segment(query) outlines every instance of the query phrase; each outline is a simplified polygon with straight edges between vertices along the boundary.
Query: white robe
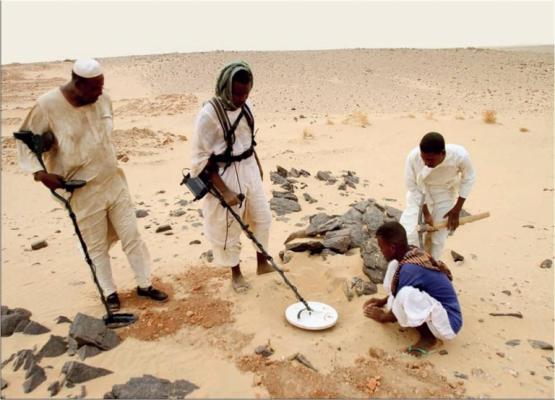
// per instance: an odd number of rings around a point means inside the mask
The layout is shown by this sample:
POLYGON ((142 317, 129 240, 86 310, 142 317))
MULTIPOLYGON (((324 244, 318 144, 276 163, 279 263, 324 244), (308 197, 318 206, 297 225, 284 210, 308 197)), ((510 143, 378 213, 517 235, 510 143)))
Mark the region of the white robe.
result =
POLYGON ((395 273, 399 266, 398 260, 392 260, 389 264, 383 282, 383 287, 388 297, 386 308, 394 314, 401 327, 418 327, 425 323, 436 338, 444 340, 450 340, 454 338, 456 334, 451 327, 447 312, 441 303, 427 293, 411 286, 406 286, 400 289, 395 297, 391 292, 391 284, 395 273))
MULTIPOLYGON (((452 209, 458 197, 467 198, 476 179, 475 173, 468 153, 463 146, 447 143, 445 160, 435 168, 428 168, 421 159, 419 147, 414 148, 408 155, 405 166, 405 181, 408 191, 406 197, 406 206, 400 220, 407 233, 409 244, 419 246, 417 227, 418 223, 418 215, 423 204, 427 204, 435 224, 444 219, 444 215, 452 209)), ((432 234, 432 257, 440 259, 448 233, 447 229, 442 229, 432 234)))
MULTIPOLYGON (((59 87, 41 96, 32 109, 20 129, 29 130, 36 134, 52 132, 57 140, 51 149, 43 155, 48 172, 60 175, 66 180, 81 179, 87 182, 85 186, 76 190, 71 198, 71 206, 76 215, 80 229, 95 267, 100 284, 105 294, 108 295, 116 291, 111 273, 110 258, 108 254, 109 247, 119 238, 122 242, 122 247, 134 271, 137 283, 142 287, 150 287, 150 272, 151 266, 150 255, 139 233, 132 203, 123 171, 117 165, 116 152, 111 141, 113 122, 112 102, 107 95, 101 95, 95 103, 75 108, 65 99, 59 87)), ((17 141, 18 160, 20 166, 24 171, 32 173, 43 169, 35 155, 22 142, 17 141)), ((60 194, 67 195, 66 191, 60 190, 60 194)))
MULTIPOLYGON (((228 188, 237 193, 243 193, 246 198, 241 207, 234 205, 234 209, 253 232, 260 243, 267 249, 269 236, 269 229, 271 222, 271 213, 260 175, 259 168, 254 155, 247 159, 233 163, 224 171, 223 165, 219 171, 221 178, 228 188)), ((224 209, 213 195, 207 194, 203 200, 204 233, 211 243, 216 265, 224 267, 232 267, 240 264, 240 256, 241 244, 240 240, 241 228, 231 215, 224 209)), ((206 103, 197 116, 192 144, 192 161, 191 176, 198 176, 206 166, 211 155, 224 153, 226 147, 223 132, 215 111, 210 103, 206 103)), ((251 144, 251 131, 244 115, 235 131, 236 138, 233 148, 232 155, 238 155, 247 150, 251 144)), ((234 123, 240 112, 240 109, 233 111, 227 111, 230 122, 234 123)))

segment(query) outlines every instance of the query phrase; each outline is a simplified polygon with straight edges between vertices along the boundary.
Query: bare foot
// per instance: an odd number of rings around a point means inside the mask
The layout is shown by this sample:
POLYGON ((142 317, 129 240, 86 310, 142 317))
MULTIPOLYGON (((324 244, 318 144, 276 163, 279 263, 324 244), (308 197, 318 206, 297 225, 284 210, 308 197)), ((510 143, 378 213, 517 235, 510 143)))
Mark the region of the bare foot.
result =
POLYGON ((240 269, 239 265, 232 267, 232 275, 231 282, 233 290, 237 293, 246 293, 250 287, 250 286, 246 281, 243 276, 240 269))
POLYGON ((257 275, 260 275, 268 273, 274 272, 275 270, 269 263, 266 258, 262 253, 257 253, 257 275))

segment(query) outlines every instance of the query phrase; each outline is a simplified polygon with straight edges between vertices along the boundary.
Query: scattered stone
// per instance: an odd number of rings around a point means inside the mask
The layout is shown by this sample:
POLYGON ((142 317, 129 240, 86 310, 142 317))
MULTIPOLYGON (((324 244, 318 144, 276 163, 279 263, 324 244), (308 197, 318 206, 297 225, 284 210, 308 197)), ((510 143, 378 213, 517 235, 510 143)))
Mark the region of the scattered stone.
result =
POLYGON ((283 192, 277 191, 272 191, 273 197, 278 198, 283 198, 291 200, 296 202, 298 201, 298 197, 294 194, 288 191, 283 192))
POLYGON ((66 316, 60 315, 55 320, 56 324, 66 323, 70 323, 70 325, 72 321, 68 318, 66 316))
POLYGON ((49 391, 50 395, 50 397, 52 397, 56 396, 59 392, 61 388, 61 386, 59 381, 55 381, 49 385, 47 390, 49 391))
POLYGON ((268 343, 264 345, 260 345, 255 348, 255 353, 262 356, 263 357, 269 357, 274 353, 274 349, 271 346, 269 341, 268 343))
POLYGON ((76 361, 69 361, 64 364, 62 368, 62 373, 66 374, 66 383, 75 384, 84 382, 103 376, 114 373, 106 369, 93 367, 76 361))
POLYGON ((528 342, 532 347, 536 349, 547 350, 552 350, 554 349, 552 344, 540 340, 536 340, 528 339, 528 342))
POLYGON ((351 281, 351 288, 353 288, 357 296, 370 295, 377 293, 377 288, 376 284, 372 282, 366 281, 358 277, 354 277, 351 281))
POLYGON ((298 202, 284 198, 279 198, 273 197, 270 202, 270 208, 275 211, 278 216, 284 215, 289 213, 302 211, 298 202))
POLYGON ((8 315, 9 311, 9 308, 7 306, 3 305, 2 304, 1 309, 0 315, 8 315))
POLYGON ((3 361, 2 362, 0 368, 3 368, 11 362, 13 361, 16 356, 16 353, 12 353, 8 358, 3 361))
POLYGON ((325 214, 321 213, 310 219, 310 224, 306 231, 306 236, 315 236, 327 233, 327 232, 336 230, 342 227, 342 219, 338 217, 330 217, 325 214), (316 216, 324 214, 327 218, 324 222, 320 217, 316 218, 316 216))
POLYGON ((290 176, 294 178, 299 178, 301 175, 299 171, 295 168, 291 168, 289 172, 288 171, 288 176, 290 176))
POLYGON ((160 233, 172 230, 172 229, 171 225, 165 224, 167 225, 161 225, 158 227, 157 228, 155 232, 158 233, 160 233))
POLYGON ((297 361, 306 367, 315 371, 315 372, 319 372, 318 371, 303 354, 299 353, 295 353, 295 354, 289 357, 288 359, 297 361))
POLYGON ((363 273, 369 277, 370 281, 376 284, 381 284, 383 281, 387 267, 387 263, 378 246, 376 238, 372 238, 365 243, 361 248, 361 256, 363 259, 363 273))
POLYGON ((140 378, 132 378, 126 383, 113 386, 111 392, 104 395, 104 398, 121 399, 153 399, 176 398, 180 399, 184 398, 199 387, 192 383, 186 380, 178 380, 173 383, 168 380, 154 377, 154 376, 145 374, 140 378))
POLYGON ((522 313, 518 312, 514 313, 489 313, 489 315, 494 316, 506 316, 513 317, 517 318, 522 319, 523 317, 522 313))
POLYGON ((197 245, 201 244, 201 241, 199 240, 194 240, 188 243, 191 245, 197 245))
POLYGON ((148 210, 143 209, 139 209, 135 211, 136 218, 143 218, 148 216, 149 214, 148 210))
POLYGON ((308 251, 312 254, 317 254, 321 253, 325 246, 319 241, 310 241, 308 242, 301 242, 289 243, 286 245, 286 249, 295 252, 303 252, 308 251))
POLYGON ((448 353, 449 352, 445 349, 443 349, 439 351, 439 354, 442 355, 447 355, 448 353))
POLYGON ((520 345, 521 341, 522 340, 516 339, 512 339, 514 340, 510 340, 504 343, 506 344, 506 345, 514 347, 520 345))
POLYGON ((68 344, 65 338, 60 336, 55 335, 51 335, 49 339, 43 347, 39 351, 37 355, 37 359, 41 359, 44 357, 57 357, 67 352, 68 344))
POLYGON ((24 349, 26 350, 21 350, 16 353, 15 359, 13 363, 13 371, 16 371, 23 367, 23 370, 28 370, 32 365, 36 363, 32 350, 24 349))
POLYGON ((214 260, 212 259, 214 259, 212 250, 210 250, 203 252, 200 257, 202 259, 200 260, 205 260, 210 263, 214 260))
POLYGON ((33 321, 30 321, 26 326, 23 331, 23 334, 32 335, 36 335, 43 334, 51 331, 49 329, 38 323, 33 321))
POLYGON ((540 263, 540 268, 544 269, 548 269, 552 268, 552 265, 553 263, 551 259, 546 259, 540 263))
POLYGON ((464 256, 452 250, 451 253, 451 255, 453 259, 453 261, 457 262, 462 261, 460 262, 464 261, 464 256))
POLYGON ((178 217, 182 216, 186 214, 186 211, 182 209, 176 209, 178 210, 174 210, 170 211, 169 215, 172 217, 178 217))
POLYGON ((83 345, 78 349, 76 354, 77 354, 80 359, 82 361, 88 358, 92 357, 101 353, 101 351, 98 347, 89 345, 83 345))
POLYGON ((532 229, 534 229, 534 225, 528 224, 524 225, 521 227, 532 229))
POLYGON ((385 209, 386 216, 395 221, 399 221, 403 211, 390 206, 386 206, 385 209))
POLYGON ((456 378, 468 380, 468 375, 456 371, 454 374, 454 375, 456 378))
POLYGON ((375 234, 377 230, 384 222, 384 211, 377 207, 377 203, 373 203, 373 206, 367 207, 362 217, 363 222, 367 225, 368 230, 371 234, 375 234))
POLYGON ((26 318, 24 318, 19 322, 14 330, 14 333, 21 332, 23 332, 25 329, 29 324, 31 322, 30 319, 26 318))
POLYGON ((336 182, 338 180, 332 176, 330 171, 318 171, 316 175, 316 179, 327 182, 328 184, 332 184, 336 182))
POLYGON ((324 247, 334 250, 338 253, 343 254, 348 251, 351 245, 351 235, 349 229, 340 229, 342 230, 330 231, 326 232, 323 243, 324 247))
POLYGON ((115 332, 107 328, 102 320, 78 313, 70 327, 69 336, 75 340, 79 346, 89 344, 97 347, 103 350, 109 350, 115 347, 120 343, 120 339, 115 332))
POLYGON ((69 356, 73 356, 77 353, 79 345, 75 339, 74 339, 70 336, 68 336, 68 349, 67 351, 69 356))
POLYGON ((31 244, 31 249, 34 250, 38 250, 47 247, 48 245, 46 241, 47 240, 38 240, 40 241, 36 241, 31 244))
POLYGON ((285 178, 289 177, 288 176, 288 171, 284 168, 280 166, 277 166, 277 174, 285 178))
POLYGON ((545 376, 543 377, 545 380, 552 381, 553 379, 553 377, 551 376, 545 376))
POLYGON ((304 194, 303 192, 303 198, 310 204, 312 204, 317 202, 317 200, 313 198, 310 194, 305 192, 304 194))
POLYGON ((502 358, 505 358, 505 353, 503 352, 496 352, 496 355, 502 358))
POLYGON ((29 393, 37 387, 46 380, 46 375, 43 368, 35 364, 30 370, 27 377, 23 384, 23 393, 29 393))
POLYGON ((347 278, 344 282, 342 289, 346 297, 349 302, 354 298, 354 294, 352 290, 351 285, 348 281, 347 278))
POLYGON ((275 172, 271 172, 270 175, 270 179, 272 183, 279 185, 290 185, 290 184, 287 180, 287 179, 275 172))
POLYGON ((1 332, 1 336, 4 337, 10 336, 14 333, 16 328, 21 321, 28 320, 28 317, 20 313, 16 313, 12 311, 11 313, 5 315, 1 315, 0 318, 1 327, 0 328, 1 332))

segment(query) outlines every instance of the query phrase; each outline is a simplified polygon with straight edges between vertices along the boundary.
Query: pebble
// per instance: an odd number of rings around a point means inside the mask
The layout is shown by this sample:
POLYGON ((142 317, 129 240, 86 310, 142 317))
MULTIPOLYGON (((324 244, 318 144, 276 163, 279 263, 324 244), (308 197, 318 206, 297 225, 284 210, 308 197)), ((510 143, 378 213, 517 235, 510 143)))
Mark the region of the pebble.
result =
POLYGON ((38 250, 47 247, 48 245, 46 241, 47 240, 38 240, 40 241, 36 241, 31 244, 31 249, 34 250, 38 250))

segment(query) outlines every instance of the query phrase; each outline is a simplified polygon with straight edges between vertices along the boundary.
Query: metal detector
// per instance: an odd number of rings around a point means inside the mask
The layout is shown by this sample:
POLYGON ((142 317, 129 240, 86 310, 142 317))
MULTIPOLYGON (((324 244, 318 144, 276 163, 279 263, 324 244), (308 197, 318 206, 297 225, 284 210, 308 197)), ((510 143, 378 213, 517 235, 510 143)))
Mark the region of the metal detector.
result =
MULTIPOLYGON (((75 231, 85 255, 85 259, 90 268, 94 282, 99 292, 101 300, 106 310, 106 314, 103 318, 105 325, 109 328, 118 328, 127 326, 137 321, 137 317, 133 314, 129 313, 112 313, 109 308, 105 297, 98 281, 96 273, 96 268, 89 255, 87 246, 83 238, 77 222, 76 216, 71 207, 70 203, 73 191, 86 185, 86 181, 82 180, 70 180, 64 182, 63 189, 70 193, 68 200, 59 194, 54 190, 50 189, 50 192, 65 205, 74 226, 75 231)), ((42 158, 42 153, 47 150, 44 145, 43 135, 34 134, 32 131, 20 131, 13 134, 16 139, 22 141, 37 157, 45 172, 48 172, 42 158)))
MULTIPOLYGON (((211 183, 208 178, 198 177, 192 178, 189 173, 186 176, 183 172, 183 178, 180 185, 185 184, 194 196, 194 200, 199 200, 209 193, 216 197, 224 208, 230 212, 245 233, 258 249, 267 259, 274 270, 278 272, 284 281, 294 293, 299 302, 291 305, 285 310, 285 316, 288 322, 297 327, 308 330, 320 330, 327 329, 335 325, 338 319, 338 315, 335 309, 323 303, 310 301, 305 301, 296 288, 288 279, 282 269, 277 266, 272 257, 267 252, 232 207, 227 204, 222 195, 211 183)), ((240 201, 244 200, 244 196, 242 193, 238 195, 240 201)))

